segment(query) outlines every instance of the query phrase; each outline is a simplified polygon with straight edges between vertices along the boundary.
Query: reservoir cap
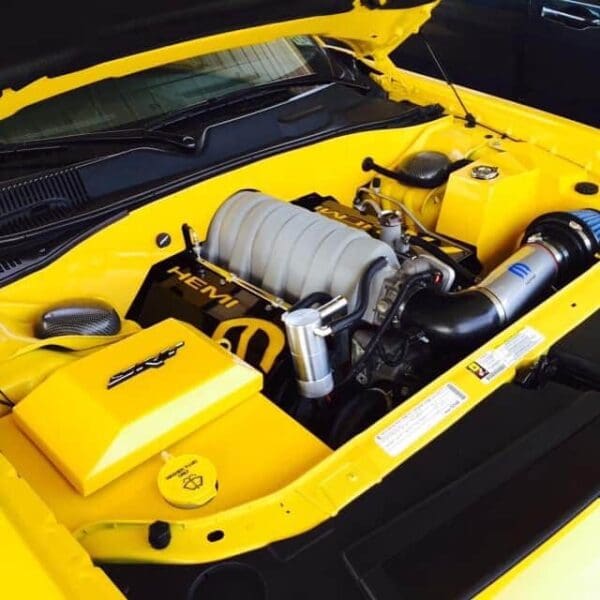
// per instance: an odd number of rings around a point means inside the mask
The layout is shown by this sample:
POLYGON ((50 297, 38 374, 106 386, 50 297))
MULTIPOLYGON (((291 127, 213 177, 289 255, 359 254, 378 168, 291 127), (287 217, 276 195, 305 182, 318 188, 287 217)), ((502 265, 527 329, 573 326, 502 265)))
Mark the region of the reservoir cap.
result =
POLYGON ((165 463, 159 471, 157 481, 159 490, 164 499, 170 504, 178 508, 187 509, 197 508, 210 502, 217 495, 217 470, 211 461, 202 456, 194 454, 185 454, 176 456, 168 456, 165 463))

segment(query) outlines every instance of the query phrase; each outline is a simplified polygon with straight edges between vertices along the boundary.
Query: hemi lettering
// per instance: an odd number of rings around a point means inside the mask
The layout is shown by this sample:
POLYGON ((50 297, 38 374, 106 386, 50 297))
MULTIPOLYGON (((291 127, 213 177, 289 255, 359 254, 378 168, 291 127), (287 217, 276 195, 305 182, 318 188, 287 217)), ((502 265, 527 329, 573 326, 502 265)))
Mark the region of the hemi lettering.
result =
POLYGON ((207 286, 201 289, 200 291, 211 299, 214 300, 219 300, 219 304, 224 304, 226 305, 233 300, 231 296, 227 294, 219 294, 217 288, 211 285, 207 285, 207 286))
POLYGON ((166 272, 169 274, 176 275, 179 281, 206 296, 212 300, 216 300, 227 308, 233 308, 239 304, 239 301, 228 294, 218 294, 218 288, 209 284, 201 278, 190 273, 184 272, 177 266, 171 268, 166 272))
POLYGON ((200 278, 196 276, 190 276, 185 282, 186 284, 196 290, 204 292, 203 286, 206 286, 206 282, 200 278))
POLYGON ((331 217, 333 219, 341 222, 348 223, 357 228, 367 230, 374 228, 370 223, 363 221, 358 218, 330 208, 322 206, 316 206, 315 211, 325 216, 331 217))
POLYGON ((181 281, 186 281, 191 275, 190 273, 186 273, 180 270, 179 266, 175 266, 168 270, 168 274, 173 274, 177 275, 178 279, 181 281))

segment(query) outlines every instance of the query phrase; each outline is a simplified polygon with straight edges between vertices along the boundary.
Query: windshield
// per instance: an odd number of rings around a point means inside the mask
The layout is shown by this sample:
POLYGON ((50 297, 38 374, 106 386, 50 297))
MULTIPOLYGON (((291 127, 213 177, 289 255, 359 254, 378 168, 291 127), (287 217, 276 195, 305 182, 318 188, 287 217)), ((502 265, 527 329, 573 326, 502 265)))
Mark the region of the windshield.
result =
POLYGON ((300 36, 200 56, 176 62, 123 77, 103 80, 56 96, 27 107, 12 116, 0 121, 0 142, 11 143, 129 127, 135 124, 183 110, 205 101, 243 89, 256 87, 274 82, 322 73, 331 73, 326 55, 312 38, 300 36))

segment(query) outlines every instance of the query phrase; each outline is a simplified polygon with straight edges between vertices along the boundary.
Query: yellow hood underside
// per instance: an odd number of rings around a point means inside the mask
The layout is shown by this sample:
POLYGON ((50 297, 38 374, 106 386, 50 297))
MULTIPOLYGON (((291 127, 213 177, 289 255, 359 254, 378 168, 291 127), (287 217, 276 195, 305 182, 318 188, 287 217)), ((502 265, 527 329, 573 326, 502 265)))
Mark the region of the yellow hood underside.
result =
POLYGON ((300 19, 232 31, 166 46, 102 63, 79 71, 51 78, 47 77, 39 79, 19 90, 5 89, 0 96, 0 119, 7 118, 25 107, 65 92, 109 78, 118 78, 151 68, 201 55, 297 35, 309 35, 336 38, 350 45, 359 57, 367 57, 377 62, 378 58, 384 59, 409 36, 418 31, 421 25, 428 20, 434 7, 438 4, 438 0, 421 6, 405 9, 374 10, 364 7, 358 1, 353 11, 329 16, 300 19))

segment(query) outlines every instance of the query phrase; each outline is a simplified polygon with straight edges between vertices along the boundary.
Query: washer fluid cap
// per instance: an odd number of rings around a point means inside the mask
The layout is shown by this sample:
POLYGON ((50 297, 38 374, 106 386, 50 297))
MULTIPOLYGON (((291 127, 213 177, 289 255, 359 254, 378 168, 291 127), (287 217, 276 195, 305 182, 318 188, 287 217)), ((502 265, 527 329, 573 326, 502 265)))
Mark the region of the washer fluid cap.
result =
POLYGON ((164 499, 170 504, 178 508, 187 509, 197 508, 210 502, 217 495, 217 472, 213 463, 205 457, 194 454, 186 454, 175 456, 170 456, 160 470, 157 481, 159 490, 164 499))

